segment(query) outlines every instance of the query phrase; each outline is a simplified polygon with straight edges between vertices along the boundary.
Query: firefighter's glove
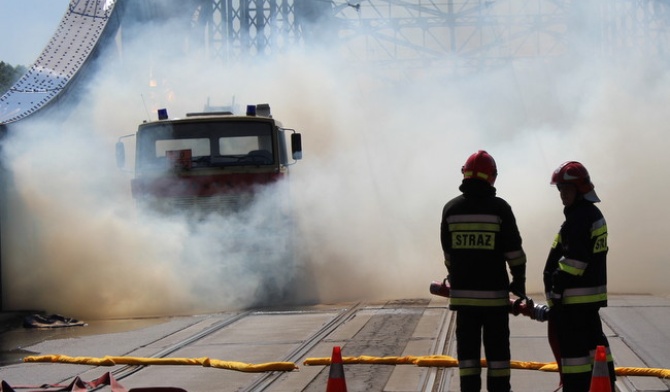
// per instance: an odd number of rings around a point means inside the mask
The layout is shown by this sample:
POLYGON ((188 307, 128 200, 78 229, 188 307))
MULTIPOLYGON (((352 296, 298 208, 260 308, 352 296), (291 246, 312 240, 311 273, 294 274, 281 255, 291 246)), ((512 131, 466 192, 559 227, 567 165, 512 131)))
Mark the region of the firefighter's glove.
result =
POLYGON ((562 295, 565 289, 566 274, 560 270, 556 269, 552 274, 551 280, 552 284, 552 289, 551 291, 555 294, 562 295))
POLYGON ((509 286, 509 291, 521 298, 525 298, 526 296, 525 278, 513 278, 513 279, 509 286))

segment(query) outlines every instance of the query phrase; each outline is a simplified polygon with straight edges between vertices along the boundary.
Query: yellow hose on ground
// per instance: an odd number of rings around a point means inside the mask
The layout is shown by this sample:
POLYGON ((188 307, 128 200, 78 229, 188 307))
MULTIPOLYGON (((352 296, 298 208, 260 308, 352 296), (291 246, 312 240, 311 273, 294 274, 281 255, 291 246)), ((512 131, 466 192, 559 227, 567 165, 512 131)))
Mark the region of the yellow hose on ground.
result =
MULTIPOLYGON (((420 357, 414 356, 407 356, 401 357, 393 356, 383 357, 361 356, 356 357, 342 357, 343 364, 386 364, 390 365, 411 364, 415 364, 420 357)), ((305 365, 310 365, 314 366, 323 365, 330 365, 331 361, 330 357, 326 358, 308 358, 302 363, 305 365)))
MULTIPOLYGON (((379 357, 360 356, 358 357, 342 357, 343 364, 386 364, 393 365, 412 364, 423 367, 458 367, 458 360, 450 356, 442 355, 432 355, 430 356, 379 357)), ((615 370, 616 375, 623 376, 646 376, 662 378, 670 378, 670 369, 625 367, 616 367, 615 370)), ((558 372, 558 365, 554 362, 543 362, 521 361, 511 360, 510 365, 511 369, 532 370, 536 370, 548 372, 558 372)), ((330 365, 331 358, 308 358, 302 363, 307 366, 320 365, 330 365)), ((481 363, 483 367, 486 367, 486 360, 482 358, 481 363)))
POLYGON ((132 365, 139 365, 143 366, 152 365, 193 365, 246 372, 292 371, 299 368, 292 362, 274 362, 258 364, 253 364, 231 361, 226 361, 204 357, 202 358, 152 358, 130 357, 106 356, 101 358, 89 357, 73 357, 62 355, 42 355, 40 356, 28 356, 24 358, 24 362, 53 362, 99 366, 132 365))
MULTIPOLYGON (((99 358, 91 357, 73 357, 62 355, 42 355, 24 357, 24 362, 56 362, 97 366, 138 365, 142 366, 155 365, 193 365, 246 372, 292 371, 299 368, 292 362, 274 362, 255 364, 231 361, 225 361, 206 357, 198 358, 151 358, 108 356, 99 358)), ((410 365, 425 367, 458 367, 457 359, 444 355, 416 356, 396 356, 376 357, 363 355, 356 357, 342 357, 343 364, 410 365)), ((622 376, 670 378, 670 369, 626 367, 615 367, 616 375, 622 376)), ((511 360, 510 365, 512 369, 531 370, 537 370, 547 372, 558 372, 558 365, 554 362, 543 362, 521 361, 511 360)), ((331 364, 331 357, 323 357, 321 358, 306 358, 302 364, 308 366, 327 366, 331 364)), ((482 367, 486 367, 486 359, 481 360, 482 367)))

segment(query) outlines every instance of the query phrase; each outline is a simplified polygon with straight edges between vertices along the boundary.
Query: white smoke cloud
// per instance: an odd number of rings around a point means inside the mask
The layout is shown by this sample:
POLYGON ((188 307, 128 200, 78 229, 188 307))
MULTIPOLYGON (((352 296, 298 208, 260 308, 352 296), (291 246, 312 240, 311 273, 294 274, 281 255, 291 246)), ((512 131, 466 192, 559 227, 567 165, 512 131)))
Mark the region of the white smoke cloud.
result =
POLYGON ((633 58, 617 63, 581 58, 567 64, 518 63, 494 72, 454 78, 426 69, 419 76, 391 84, 374 77, 384 70, 354 68, 342 55, 297 50, 260 62, 224 66, 195 54, 183 56, 183 34, 167 26, 125 42, 123 59, 105 58, 102 70, 88 86, 85 98, 65 122, 30 122, 16 126, 3 148, 12 179, 3 253, 5 301, 8 308, 38 308, 80 317, 114 317, 218 310, 249 305, 265 275, 284 277, 281 264, 269 256, 260 271, 249 272, 247 255, 232 253, 219 239, 239 231, 263 227, 263 202, 245 218, 213 218, 193 227, 179 217, 163 218, 140 213, 130 195, 130 175, 115 168, 114 143, 119 136, 134 132, 141 121, 155 118, 155 109, 166 106, 173 117, 200 110, 209 97, 214 105, 270 102, 275 117, 303 134, 304 159, 291 168, 290 189, 300 228, 300 248, 309 265, 303 300, 313 299, 308 286, 315 285, 319 302, 429 296, 428 284, 445 276, 439 240, 441 206, 459 193, 460 168, 471 153, 483 148, 491 153, 499 165, 498 194, 513 205, 529 258, 528 291, 541 292, 541 272, 553 237, 562 222, 562 206, 557 192, 549 184, 550 173, 565 160, 579 160, 586 165, 596 186, 610 230, 609 285, 612 293, 666 292, 665 207, 668 189, 662 178, 667 140, 669 73, 648 58, 633 58))

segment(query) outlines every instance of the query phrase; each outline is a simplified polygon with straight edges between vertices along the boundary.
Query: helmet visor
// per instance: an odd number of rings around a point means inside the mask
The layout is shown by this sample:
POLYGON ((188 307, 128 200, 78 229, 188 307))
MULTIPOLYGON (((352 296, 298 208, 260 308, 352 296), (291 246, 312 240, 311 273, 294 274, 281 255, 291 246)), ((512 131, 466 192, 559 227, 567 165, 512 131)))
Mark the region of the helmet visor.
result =
POLYGON ((583 195, 584 199, 595 203, 601 201, 597 195, 594 189, 588 192, 583 195))

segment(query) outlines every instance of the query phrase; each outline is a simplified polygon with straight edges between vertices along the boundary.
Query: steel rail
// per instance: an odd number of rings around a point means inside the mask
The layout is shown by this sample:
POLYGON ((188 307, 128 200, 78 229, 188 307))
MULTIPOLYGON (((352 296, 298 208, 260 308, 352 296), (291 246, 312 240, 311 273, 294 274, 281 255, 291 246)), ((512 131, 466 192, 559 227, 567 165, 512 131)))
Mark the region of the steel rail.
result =
MULTIPOLYGON (((232 315, 232 316, 220 321, 205 329, 166 348, 152 355, 151 358, 163 358, 180 349, 204 338, 254 313, 253 311, 246 311, 232 315)), ((116 380, 121 380, 134 374, 147 367, 143 365, 124 365, 124 366, 111 372, 116 380)), ((90 390, 91 391, 96 391, 106 387, 102 385, 90 390)), ((190 325, 181 330, 187 329, 193 325, 190 325)))
MULTIPOLYGON (((344 310, 305 340, 304 342, 295 348, 283 358, 283 361, 296 362, 302 358, 328 335, 353 317, 361 307, 361 303, 356 303, 344 310)), ((282 372, 267 373, 242 389, 239 392, 254 391, 264 391, 271 387, 281 376, 282 372)))
MULTIPOLYGON (((453 337, 455 333, 455 316, 454 312, 449 311, 448 306, 440 322, 440 328, 437 334, 437 338, 431 349, 431 353, 435 355, 448 355, 454 341, 453 337)), ((450 382, 448 375, 449 370, 445 368, 430 368, 428 376, 423 385, 423 391, 427 391, 440 392, 449 390, 450 382)))

